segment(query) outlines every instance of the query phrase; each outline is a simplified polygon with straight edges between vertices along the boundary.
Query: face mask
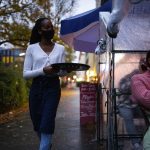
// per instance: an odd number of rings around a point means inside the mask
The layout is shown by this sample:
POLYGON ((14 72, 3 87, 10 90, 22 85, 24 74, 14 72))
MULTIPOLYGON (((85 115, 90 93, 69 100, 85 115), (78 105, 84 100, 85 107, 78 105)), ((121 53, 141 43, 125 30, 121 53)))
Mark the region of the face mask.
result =
POLYGON ((47 40, 51 40, 54 36, 54 30, 52 29, 50 30, 42 30, 42 34, 45 39, 47 40))

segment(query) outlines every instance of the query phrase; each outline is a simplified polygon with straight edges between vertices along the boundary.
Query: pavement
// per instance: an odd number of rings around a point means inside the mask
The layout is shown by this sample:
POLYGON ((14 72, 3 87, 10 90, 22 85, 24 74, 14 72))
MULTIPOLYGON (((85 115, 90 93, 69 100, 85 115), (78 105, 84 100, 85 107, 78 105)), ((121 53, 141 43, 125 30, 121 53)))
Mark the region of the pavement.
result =
MULTIPOLYGON (((80 89, 76 88, 74 89, 64 89, 62 90, 62 94, 61 101, 59 105, 56 120, 56 126, 55 133, 53 139, 53 145, 52 150, 104 150, 103 145, 100 145, 96 140, 95 142, 96 135, 95 126, 93 125, 80 126, 80 115, 79 117, 80 110, 80 106, 79 105, 80 101, 79 97, 80 95, 79 90, 80 89)), ((14 117, 2 123, 0 123, 0 150, 38 150, 39 145, 39 141, 36 134, 33 130, 31 121, 29 115, 28 109, 25 110, 27 111, 22 111, 21 113, 14 117)))

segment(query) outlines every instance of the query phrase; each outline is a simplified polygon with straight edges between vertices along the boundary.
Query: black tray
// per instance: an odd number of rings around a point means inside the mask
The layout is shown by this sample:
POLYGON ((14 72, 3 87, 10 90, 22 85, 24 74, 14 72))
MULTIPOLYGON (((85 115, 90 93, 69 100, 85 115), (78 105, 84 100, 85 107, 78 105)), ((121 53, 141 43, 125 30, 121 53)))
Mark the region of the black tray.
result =
POLYGON ((89 69, 91 67, 89 65, 77 63, 54 63, 56 64, 51 64, 51 66, 57 69, 61 70, 65 70, 80 71, 85 71, 89 69))

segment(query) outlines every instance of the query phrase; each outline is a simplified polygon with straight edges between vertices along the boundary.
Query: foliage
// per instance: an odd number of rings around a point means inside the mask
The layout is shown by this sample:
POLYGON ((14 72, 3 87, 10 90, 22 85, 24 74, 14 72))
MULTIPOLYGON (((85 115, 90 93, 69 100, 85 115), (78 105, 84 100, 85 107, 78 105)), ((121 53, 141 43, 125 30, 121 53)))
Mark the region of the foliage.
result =
POLYGON ((20 46, 21 47, 28 43, 29 37, 29 26, 28 28, 30 21, 31 23, 34 19, 34 16, 39 15, 40 13, 39 9, 34 6, 35 2, 35 0, 10 0, 4 1, 6 0, 1 0, 0 3, 0 19, 1 23, 0 28, 0 36, 1 42, 0 44, 7 42, 11 43, 14 45, 20 46), (20 41, 24 41, 25 44, 20 43, 20 41), (18 39, 18 36, 16 38, 16 35, 20 35, 18 39), (24 29, 26 31, 24 32, 24 29))
POLYGON ((20 106, 26 102, 27 98, 27 91, 26 84, 22 77, 22 73, 19 69, 15 69, 12 65, 8 67, 1 63, 0 66, 0 113, 20 106))
POLYGON ((28 44, 31 32, 31 28, 35 22, 35 20, 41 16, 50 16, 53 22, 56 31, 55 38, 54 40, 64 45, 65 45, 66 51, 66 62, 71 62, 74 58, 73 54, 72 53, 72 49, 70 48, 61 41, 58 35, 59 31, 60 21, 61 18, 72 11, 76 3, 75 2, 77 1, 73 0, 10 0, 4 1, 6 0, 0 0, 0 22, 1 20, 0 29, 0 45, 4 43, 8 42, 14 45, 14 46, 26 49, 27 45, 28 44))
POLYGON ((62 45, 64 45, 66 52, 66 57, 65 61, 68 62, 72 62, 73 59, 74 61, 75 57, 75 56, 73 52, 73 49, 71 48, 67 45, 61 40, 59 38, 57 35, 55 35, 54 40, 55 42, 58 41, 56 42, 62 45))
MULTIPOLYGON (((50 17, 54 25, 56 33, 53 41, 57 41, 57 42, 62 44, 65 46, 66 50, 67 57, 66 58, 66 62, 71 62, 74 57, 72 53, 72 49, 70 48, 61 41, 58 35, 59 31, 60 23, 60 19, 64 16, 70 13, 73 9, 75 5, 76 0, 0 0, 0 23, 1 21, 0 28, 0 45, 7 42, 10 43, 16 47, 23 49, 27 49, 26 48, 28 44, 31 32, 31 29, 36 20, 41 16, 50 17)), ((29 88, 31 84, 31 80, 29 80, 25 81, 22 77, 22 66, 15 68, 13 64, 7 67, 4 64, 0 63, 0 113, 1 113, 20 106, 25 102, 26 102, 28 93, 29 92, 29 88)))
POLYGON ((47 16, 51 17, 52 20, 54 25, 57 29, 58 32, 60 23, 60 18, 70 12, 73 8, 75 4, 75 0, 0 0, 0 22, 1 20, 0 29, 0 45, 6 42, 8 42, 16 46, 21 47, 26 47, 28 43, 30 35, 31 28, 36 19, 40 17, 41 16, 47 16))

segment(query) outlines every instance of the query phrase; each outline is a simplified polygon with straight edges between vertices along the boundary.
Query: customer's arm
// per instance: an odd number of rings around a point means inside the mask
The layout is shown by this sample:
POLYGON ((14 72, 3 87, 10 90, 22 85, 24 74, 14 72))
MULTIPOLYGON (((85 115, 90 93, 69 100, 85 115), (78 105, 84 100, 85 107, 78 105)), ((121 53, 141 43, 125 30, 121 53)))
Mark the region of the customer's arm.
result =
POLYGON ((148 108, 149 107, 150 109, 150 90, 148 89, 147 88, 142 79, 143 78, 141 78, 138 76, 133 76, 131 82, 131 86, 132 94, 133 98, 137 100, 138 102, 139 103, 148 108))

